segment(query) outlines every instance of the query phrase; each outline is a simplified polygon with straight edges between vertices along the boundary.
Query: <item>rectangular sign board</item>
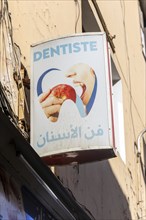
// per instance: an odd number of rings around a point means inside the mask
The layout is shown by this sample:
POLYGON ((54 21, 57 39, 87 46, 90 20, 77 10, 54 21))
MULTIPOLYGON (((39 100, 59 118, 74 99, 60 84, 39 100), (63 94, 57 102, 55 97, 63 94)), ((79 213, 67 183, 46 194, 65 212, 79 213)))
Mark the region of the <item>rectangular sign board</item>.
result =
POLYGON ((32 56, 31 97, 31 145, 41 157, 48 157, 52 158, 58 155, 64 155, 64 158, 74 158, 73 162, 78 154, 82 152, 96 150, 113 150, 114 146, 114 136, 111 95, 111 85, 108 52, 106 37, 105 33, 89 33, 63 37, 34 45, 31 49, 32 56))

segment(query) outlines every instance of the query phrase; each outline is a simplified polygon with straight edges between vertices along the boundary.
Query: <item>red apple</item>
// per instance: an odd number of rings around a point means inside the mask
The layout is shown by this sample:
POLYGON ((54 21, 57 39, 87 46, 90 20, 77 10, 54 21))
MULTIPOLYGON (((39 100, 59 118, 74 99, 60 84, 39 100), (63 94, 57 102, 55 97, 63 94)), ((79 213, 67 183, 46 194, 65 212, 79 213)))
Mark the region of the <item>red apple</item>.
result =
POLYGON ((58 84, 58 85, 52 88, 51 90, 51 94, 56 97, 58 98, 62 98, 63 100, 70 99, 75 102, 76 102, 76 93, 74 88, 69 85, 65 84, 58 84))

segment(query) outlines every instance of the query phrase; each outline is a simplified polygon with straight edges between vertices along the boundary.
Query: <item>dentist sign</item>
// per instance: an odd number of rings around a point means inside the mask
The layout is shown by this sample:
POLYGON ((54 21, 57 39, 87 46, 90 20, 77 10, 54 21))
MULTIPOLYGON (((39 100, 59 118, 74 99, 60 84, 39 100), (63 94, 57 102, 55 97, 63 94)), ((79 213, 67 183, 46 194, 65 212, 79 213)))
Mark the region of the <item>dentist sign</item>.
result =
POLYGON ((103 33, 90 33, 88 34, 84 34, 65 37, 45 42, 32 46, 32 61, 31 92, 31 145, 47 164, 52 165, 58 164, 81 163, 108 158, 115 156, 114 149, 114 136, 111 95, 111 87, 109 62, 106 35, 103 33))

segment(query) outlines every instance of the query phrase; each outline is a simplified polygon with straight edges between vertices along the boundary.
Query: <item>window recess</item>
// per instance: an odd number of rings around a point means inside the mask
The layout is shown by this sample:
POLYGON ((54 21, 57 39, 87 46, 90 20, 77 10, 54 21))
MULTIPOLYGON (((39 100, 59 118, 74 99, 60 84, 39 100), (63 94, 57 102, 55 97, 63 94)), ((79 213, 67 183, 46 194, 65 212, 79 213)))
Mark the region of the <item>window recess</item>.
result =
POLYGON ((96 1, 97 0, 86 1, 82 0, 82 5, 81 3, 82 9, 82 26, 83 32, 96 32, 101 31, 106 33, 107 39, 114 54, 115 52, 115 46, 113 42, 114 37, 115 39, 115 34, 113 37, 110 33, 107 26, 105 21, 103 17, 99 7, 96 1), (87 18, 88 16, 88 20, 87 18))

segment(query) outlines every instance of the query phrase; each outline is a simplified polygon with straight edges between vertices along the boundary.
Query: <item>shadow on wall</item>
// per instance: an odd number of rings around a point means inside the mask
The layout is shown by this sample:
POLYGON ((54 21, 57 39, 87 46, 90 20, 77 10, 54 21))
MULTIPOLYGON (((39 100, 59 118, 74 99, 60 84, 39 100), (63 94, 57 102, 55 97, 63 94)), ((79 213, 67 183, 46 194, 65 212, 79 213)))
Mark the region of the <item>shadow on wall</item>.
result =
MULTIPOLYGON (((77 166, 70 166, 56 167, 56 175, 58 175, 60 179, 63 183, 65 187, 69 188, 73 193, 78 202, 85 206, 92 214, 96 220, 130 220, 131 216, 127 199, 122 190, 112 170, 108 161, 99 162, 77 166)), ((100 31, 100 27, 91 7, 92 3, 93 2, 89 1, 81 0, 82 20, 82 28, 83 32, 96 32, 100 31)))
POLYGON ((115 177, 108 161, 98 162, 89 164, 70 166, 61 166, 56 167, 56 174, 59 178, 65 187, 69 189, 73 194, 77 201, 91 213, 96 220, 130 220, 131 216, 127 199, 124 194, 120 186, 115 177))
MULTIPOLYGON (((112 170, 108 161, 101 161, 103 162, 98 162, 87 164, 71 166, 56 166, 56 174, 59 178, 65 187, 69 189, 78 202, 85 207, 86 207, 96 220, 130 220, 131 218, 128 201, 121 188, 112 170)), ((100 31, 100 28, 88 1, 83 0, 81 1, 82 5, 82 18, 83 32, 96 32, 100 31)))
POLYGON ((95 18, 92 10, 88 1, 84 0, 81 1, 82 18, 82 28, 83 30, 81 31, 86 32, 99 32, 101 31, 96 19, 95 18))

